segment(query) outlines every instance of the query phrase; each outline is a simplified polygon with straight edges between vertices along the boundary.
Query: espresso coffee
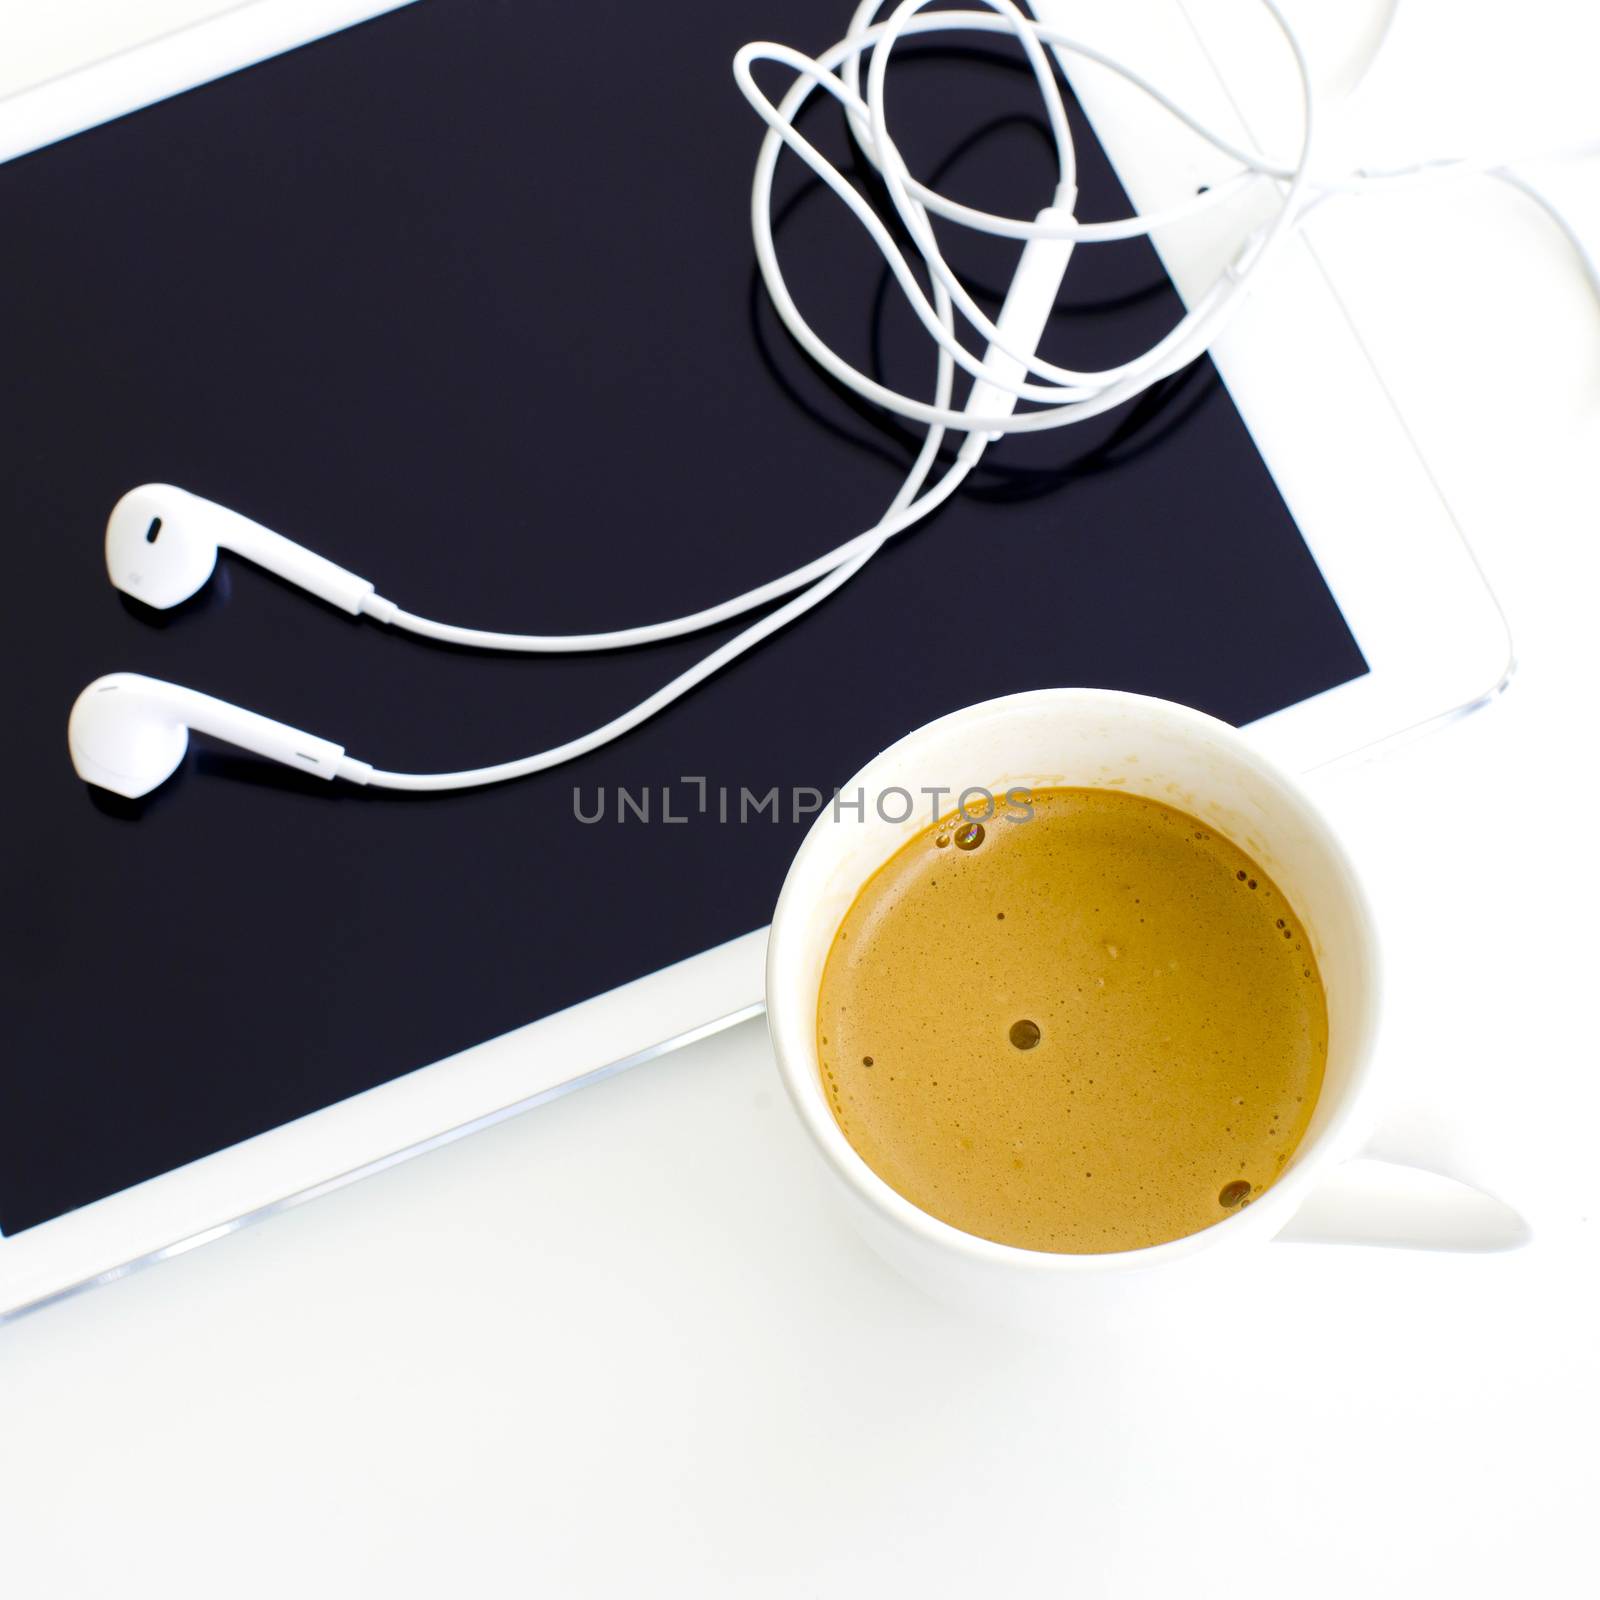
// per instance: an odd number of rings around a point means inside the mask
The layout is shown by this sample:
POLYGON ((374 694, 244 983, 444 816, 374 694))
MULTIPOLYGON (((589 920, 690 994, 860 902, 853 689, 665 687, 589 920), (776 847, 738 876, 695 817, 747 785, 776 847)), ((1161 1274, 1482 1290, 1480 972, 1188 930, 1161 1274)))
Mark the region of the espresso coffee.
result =
POLYGON ((1137 1249, 1189 1235, 1220 1220, 1273 1184, 1302 1138, 1318 1097, 1328 1047, 1325 997, 1308 936, 1278 887, 1244 851, 1211 826, 1166 805, 1115 788, 1047 788, 981 822, 958 816, 913 838, 864 886, 833 938, 819 991, 818 1052, 828 1101, 846 1139, 881 1178, 923 1211, 973 1235, 1034 1250, 1087 1253, 1137 1249))

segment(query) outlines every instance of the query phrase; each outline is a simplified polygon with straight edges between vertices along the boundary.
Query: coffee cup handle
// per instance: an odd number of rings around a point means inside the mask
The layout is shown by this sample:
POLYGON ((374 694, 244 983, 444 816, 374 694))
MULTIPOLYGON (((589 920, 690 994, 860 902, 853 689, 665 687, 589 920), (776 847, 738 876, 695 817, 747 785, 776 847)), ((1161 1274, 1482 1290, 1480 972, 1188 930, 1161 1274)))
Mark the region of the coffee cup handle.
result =
POLYGON ((1437 1251, 1492 1252, 1519 1248, 1531 1239, 1531 1229, 1521 1214, 1497 1195, 1453 1146, 1446 1129, 1438 1120, 1421 1114, 1398 1117, 1381 1127, 1364 1146, 1321 1179, 1276 1239, 1286 1242, 1362 1244, 1437 1251))

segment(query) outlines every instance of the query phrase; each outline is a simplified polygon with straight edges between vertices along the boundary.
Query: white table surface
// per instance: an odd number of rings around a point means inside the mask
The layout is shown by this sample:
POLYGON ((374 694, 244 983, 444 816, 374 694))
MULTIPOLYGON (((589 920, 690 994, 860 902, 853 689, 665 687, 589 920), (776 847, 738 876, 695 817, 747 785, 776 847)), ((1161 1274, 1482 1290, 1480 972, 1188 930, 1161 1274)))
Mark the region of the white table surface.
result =
MULTIPOLYGON (((1481 181, 1324 213, 1317 238, 1406 418, 1512 617, 1522 667, 1499 705, 1316 786, 1371 878, 1387 938, 1391 1003, 1385 1042, 1397 1113, 1445 1128, 1533 1219, 1535 1244, 1509 1257, 1440 1257, 1336 1247, 1271 1246, 1224 1296, 1186 1302, 1161 1324, 1038 1340, 961 1323, 898 1282, 843 1230, 779 1089, 761 1025, 749 1025, 174 1261, 0 1329, 0 1594, 14 1596, 462 1594, 645 1595, 1497 1596, 1595 1593, 1597 1378, 1595 900, 1600 315, 1562 239, 1519 196, 1481 181)), ((1593 26, 1576 0, 1497 5, 1412 0, 1361 113, 1379 148, 1567 137, 1592 100, 1593 26)), ((226 7, 203 0, 0 0, 0 93, 226 7)), ((1382 0, 1336 9, 1295 0, 1335 90, 1370 37, 1382 0)), ((1600 241, 1600 165, 1551 179, 1600 241)))

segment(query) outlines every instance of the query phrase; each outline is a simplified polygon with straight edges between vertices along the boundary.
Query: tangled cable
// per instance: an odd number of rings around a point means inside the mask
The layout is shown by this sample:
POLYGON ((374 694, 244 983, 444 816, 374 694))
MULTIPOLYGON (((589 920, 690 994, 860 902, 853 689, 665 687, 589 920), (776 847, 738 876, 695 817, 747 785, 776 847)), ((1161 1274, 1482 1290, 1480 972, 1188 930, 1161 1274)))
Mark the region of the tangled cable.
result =
MULTIPOLYGON (((882 0, 862 0, 843 39, 815 58, 771 42, 748 43, 735 57, 736 82, 769 129, 758 157, 752 193, 752 219, 758 265, 776 311, 801 348, 838 381, 873 403, 912 421, 993 436, 1057 428, 1098 415, 1136 396, 1197 358, 1215 341, 1224 319, 1295 221, 1308 178, 1313 146, 1313 87, 1303 51, 1273 0, 1259 0, 1289 47, 1301 94, 1303 125, 1299 152, 1289 166, 1241 148, 1190 114, 1130 67, 1025 13, 1013 0, 982 0, 987 10, 929 11, 932 0, 903 0, 885 20, 874 22, 882 0), (1097 372, 1063 368, 1018 343, 984 313, 947 261, 931 225, 933 215, 984 234, 1057 248, 1051 265, 1065 270, 1073 245, 1137 238, 1232 198, 1245 183, 1258 176, 1285 180, 1273 217, 1253 233, 1228 268, 1161 340, 1127 363, 1097 372), (1005 217, 953 202, 914 179, 889 131, 885 89, 892 52, 902 38, 949 34, 1008 34, 1020 44, 1041 97, 1057 158, 1058 180, 1052 203, 1032 219, 1005 217), (974 393, 960 411, 888 388, 843 359, 807 324, 784 279, 772 231, 773 180, 779 152, 787 147, 844 203, 878 249, 907 302, 943 356, 974 378, 974 393), (1109 69, 1241 164, 1246 170, 1208 191, 1157 213, 1098 223, 1080 223, 1073 214, 1077 195, 1075 150, 1051 53, 1083 57, 1109 69), (861 152, 875 169, 936 290, 931 301, 888 227, 857 188, 800 133, 794 123, 811 96, 822 90, 842 105, 861 152), (796 73, 794 86, 775 104, 757 85, 752 68, 761 60, 783 65, 796 73), (958 338, 951 307, 989 348, 981 361, 958 338), (1020 400, 1041 408, 1017 413, 1020 400)), ((1030 265, 1025 251, 1019 278, 1030 265)))
POLYGON ((1569 237, 1599 295, 1600 269, 1566 219, 1536 187, 1500 162, 1430 161, 1386 171, 1359 171, 1330 181, 1313 178, 1314 91, 1307 59, 1275 0, 1259 0, 1286 45, 1301 97, 1302 123, 1298 152, 1287 162, 1239 145, 1202 121, 1126 64, 1031 15, 1013 0, 978 0, 976 9, 931 10, 932 0, 902 0, 880 19, 887 0, 861 0, 842 39, 814 57, 769 41, 746 44, 733 61, 737 85, 767 126, 753 176, 751 212, 757 262, 773 306, 797 344, 826 372, 864 400, 926 428, 922 444, 897 494, 879 520, 823 555, 742 594, 683 617, 599 633, 533 636, 467 628, 423 618, 374 593, 362 608, 376 619, 413 632, 469 647, 535 653, 596 652, 676 638, 785 601, 634 707, 588 734, 522 759, 456 773, 404 774, 366 769, 365 782, 403 789, 456 789, 521 777, 581 756, 637 726, 849 582, 889 539, 913 527, 954 494, 994 439, 1082 422, 1135 398, 1207 351, 1290 232, 1327 200, 1404 180, 1482 171, 1514 185, 1543 207, 1569 237), (1057 160, 1057 183, 1049 204, 1032 218, 1005 217, 952 201, 914 178, 891 133, 886 95, 889 64, 903 39, 972 34, 1009 36, 1021 48, 1040 95, 1057 160), (1076 246, 1144 237, 1234 199, 1253 186, 1271 198, 1271 215, 1251 232, 1225 269, 1160 340, 1127 362, 1099 371, 1078 371, 1041 358, 1038 343, 1076 246), (872 242, 937 352, 931 398, 887 387, 843 358, 807 322, 784 279, 773 231, 773 177, 785 149, 801 160, 847 209, 872 242), (1076 155, 1056 67, 1074 56, 1114 73, 1239 166, 1191 198, 1149 214, 1089 223, 1076 220, 1076 155), (998 318, 988 317, 947 260, 934 231, 935 219, 1022 244, 1018 266, 998 318), (914 254, 909 255, 869 199, 799 131, 795 121, 819 92, 840 105, 860 151, 876 172, 914 254), (795 81, 776 102, 756 83, 754 70, 761 62, 787 68, 795 81), (932 487, 928 483, 948 432, 964 437, 932 487), (963 401, 954 398, 958 371, 972 380, 963 401), (986 347, 980 359, 962 333, 986 347))
POLYGON ((775 43, 749 43, 735 56, 735 80, 769 128, 758 155, 752 190, 752 218, 758 264, 776 310, 801 347, 825 370, 866 399, 927 428, 921 447, 893 501, 874 524, 812 561, 745 593, 684 617, 602 633, 529 636, 466 628, 422 618, 375 594, 363 608, 383 622, 458 645, 533 653, 566 653, 616 649, 683 636, 793 596, 625 713, 582 737, 525 758, 458 773, 412 774, 371 771, 365 782, 416 791, 465 788, 528 775, 573 760, 634 728, 849 582, 887 540, 919 523, 957 491, 991 440, 1005 434, 1063 426, 1110 410, 1193 361, 1209 347, 1229 310, 1291 225, 1311 155, 1311 78, 1301 48, 1272 0, 1261 0, 1289 45, 1303 94, 1305 118, 1301 149, 1292 167, 1278 166, 1214 133, 1133 71, 1085 43, 1038 22, 1010 0, 983 0, 987 10, 929 12, 930 0, 904 0, 885 21, 874 21, 883 0, 862 0, 843 39, 816 58, 775 43), (952 202, 913 179, 890 134, 885 103, 886 69, 899 39, 941 33, 1011 34, 1023 49, 1041 94, 1057 156, 1059 177, 1051 204, 1032 219, 1006 218, 952 202), (1138 358, 1102 372, 1078 372, 1041 359, 1035 349, 1075 244, 1139 237, 1227 197, 1258 172, 1287 183, 1274 219, 1254 234, 1223 276, 1164 338, 1138 358), (783 278, 772 230, 773 176, 783 148, 793 151, 845 204, 874 242, 938 350, 932 397, 926 400, 887 388, 843 359, 806 323, 783 278), (1104 64, 1245 165, 1246 172, 1213 191, 1155 215, 1086 224, 1075 219, 1076 160, 1063 97, 1046 47, 1104 64), (930 278, 931 296, 869 202, 793 125, 812 94, 822 91, 836 99, 882 180, 930 278), (998 323, 987 316, 947 262, 932 231, 933 215, 1024 244, 1022 258, 998 323), (760 60, 782 64, 795 72, 796 82, 776 104, 755 83, 753 68, 760 60), (926 488, 948 430, 964 432, 964 442, 936 482, 926 488), (989 345, 981 362, 957 338, 956 313, 989 345), (957 369, 974 379, 962 409, 953 405, 957 369), (1040 408, 1017 412, 1020 401, 1040 408))

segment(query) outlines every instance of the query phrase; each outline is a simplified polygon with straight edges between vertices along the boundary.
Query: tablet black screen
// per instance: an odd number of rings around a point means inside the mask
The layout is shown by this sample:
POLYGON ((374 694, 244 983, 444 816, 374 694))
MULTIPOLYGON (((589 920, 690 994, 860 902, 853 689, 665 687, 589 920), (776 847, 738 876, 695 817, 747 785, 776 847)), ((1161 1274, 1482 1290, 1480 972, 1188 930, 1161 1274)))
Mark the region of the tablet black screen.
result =
MULTIPOLYGON (((760 128, 731 82, 733 50, 758 33, 815 49, 844 28, 847 6, 719 0, 668 9, 615 0, 557 9, 493 0, 427 0, 0 167, 7 375, 0 397, 0 485, 14 577, 6 631, 5 1054, 0 1070, 0 1229, 11 1234, 762 925, 805 821, 719 822, 715 793, 833 786, 899 733, 963 703, 1033 686, 1082 682, 1156 692, 1244 722, 1362 674, 1365 663, 1213 369, 1204 362, 1128 412, 997 449, 951 507, 881 555, 840 595, 639 731, 573 766, 494 790, 420 799, 324 785, 196 742, 181 776, 138 807, 104 801, 73 776, 63 734, 73 697, 99 673, 126 668, 196 686, 326 736, 383 767, 436 771, 524 755, 604 722, 710 649, 725 632, 599 658, 487 658, 420 643, 337 613, 226 557, 204 600, 160 618, 122 601, 105 580, 100 543, 107 510, 134 483, 165 479, 226 502, 367 575, 403 606, 474 625, 553 632, 621 626, 696 609, 786 570, 872 522, 899 486, 916 441, 819 378, 775 323, 754 275, 747 197, 760 128), (703 778, 714 804, 682 825, 579 822, 573 802, 670 785, 678 812, 703 778)), ((1014 52, 975 40, 976 58, 911 43, 892 85, 897 128, 914 169, 958 197, 1022 215, 1049 197, 1052 155, 1014 52)), ((786 163, 779 237, 797 297, 833 344, 903 388, 931 382, 931 354, 851 221, 786 163)), ((1044 349, 1079 366, 1107 363, 1149 344, 1181 311, 1149 248, 1136 244, 1083 251, 1044 349)), ((1082 215, 1108 216, 1126 202, 1081 120, 1082 215)), ((997 295, 1010 277, 1008 248, 956 239, 953 258, 997 295)), ((843 157, 840 119, 826 108, 806 130, 843 157)))

